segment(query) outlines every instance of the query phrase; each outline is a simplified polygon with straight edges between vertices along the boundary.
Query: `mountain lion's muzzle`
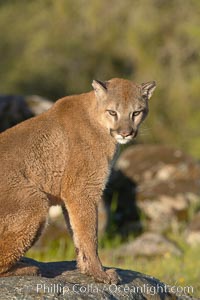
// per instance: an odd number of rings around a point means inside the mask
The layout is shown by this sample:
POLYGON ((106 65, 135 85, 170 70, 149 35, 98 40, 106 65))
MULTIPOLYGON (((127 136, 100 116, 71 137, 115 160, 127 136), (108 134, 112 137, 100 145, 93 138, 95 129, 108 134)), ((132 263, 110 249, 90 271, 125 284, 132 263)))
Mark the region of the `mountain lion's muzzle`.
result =
POLYGON ((134 129, 130 127, 131 128, 127 128, 123 129, 121 128, 114 130, 115 129, 110 129, 110 133, 112 137, 114 137, 117 141, 117 142, 121 144, 125 144, 129 142, 134 138, 137 136, 138 130, 134 130, 134 129))

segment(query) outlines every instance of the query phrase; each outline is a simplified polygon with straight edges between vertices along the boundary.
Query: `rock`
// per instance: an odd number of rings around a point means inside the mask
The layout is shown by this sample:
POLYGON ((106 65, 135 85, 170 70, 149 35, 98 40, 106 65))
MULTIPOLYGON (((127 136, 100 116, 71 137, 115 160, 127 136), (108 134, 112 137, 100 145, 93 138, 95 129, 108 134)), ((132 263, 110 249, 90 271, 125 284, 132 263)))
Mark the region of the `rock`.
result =
POLYGON ((112 172, 104 192, 104 198, 105 202, 110 208, 110 219, 112 219, 112 223, 117 233, 122 235, 124 237, 128 236, 130 232, 141 233, 142 228, 142 224, 140 218, 140 213, 139 208, 135 200, 136 196, 136 184, 129 178, 123 174, 120 170, 112 169, 112 172))
MULTIPOLYGON (((116 175, 112 183, 113 188, 119 182, 123 182, 126 177, 132 184, 132 188, 128 189, 133 191, 130 195, 131 201, 135 203, 141 214, 145 217, 146 227, 152 231, 163 232, 171 228, 175 224, 182 221, 189 221, 189 210, 190 206, 197 202, 200 203, 200 164, 180 150, 166 146, 160 145, 135 145, 129 147, 122 153, 117 162, 115 168, 116 175)), ((117 191, 122 202, 126 202, 127 197, 123 196, 117 186, 117 191)))
POLYGON ((129 242, 119 247, 119 248, 114 251, 114 255, 121 257, 125 257, 129 256, 133 257, 142 256, 149 257, 171 255, 175 255, 179 256, 183 253, 182 252, 178 246, 173 242, 161 235, 156 233, 150 232, 146 232, 131 242, 129 242))
POLYGON ((39 96, 26 96, 26 97, 18 95, 0 95, 0 132, 1 132, 27 119, 41 113, 45 111, 51 107, 53 103, 49 100, 43 98, 39 96))
POLYGON ((186 230, 186 240, 191 246, 195 246, 200 244, 200 211, 196 213, 189 224, 186 230))
POLYGON ((148 199, 144 201, 139 202, 138 205, 142 212, 152 221, 148 221, 149 227, 151 230, 161 232, 159 231, 163 231, 167 229, 171 223, 169 222, 175 222, 185 220, 189 217, 188 216, 189 203, 186 195, 180 194, 174 195, 174 197, 160 194, 162 195, 157 195, 154 201, 148 199))
POLYGON ((5 300, 24 299, 28 300, 45 299, 71 299, 69 300, 78 299, 131 299, 138 300, 159 299, 157 300, 177 299, 176 295, 170 289, 167 285, 152 277, 136 272, 127 270, 117 269, 117 272, 122 280, 121 285, 110 285, 99 283, 95 283, 91 277, 82 274, 77 270, 75 268, 75 262, 60 262, 42 263, 26 258, 26 262, 40 267, 42 275, 42 277, 33 276, 5 277, 0 278, 0 300, 5 300))
POLYGON ((50 108, 53 104, 53 102, 40 96, 36 95, 30 95, 32 96, 27 96, 26 95, 25 100, 28 105, 28 106, 35 116, 42 113, 50 108))
POLYGON ((0 98, 0 132, 1 132, 29 118, 34 116, 34 115, 29 108, 26 102, 25 101, 24 97, 20 96, 5 95, 1 95, 0 98))

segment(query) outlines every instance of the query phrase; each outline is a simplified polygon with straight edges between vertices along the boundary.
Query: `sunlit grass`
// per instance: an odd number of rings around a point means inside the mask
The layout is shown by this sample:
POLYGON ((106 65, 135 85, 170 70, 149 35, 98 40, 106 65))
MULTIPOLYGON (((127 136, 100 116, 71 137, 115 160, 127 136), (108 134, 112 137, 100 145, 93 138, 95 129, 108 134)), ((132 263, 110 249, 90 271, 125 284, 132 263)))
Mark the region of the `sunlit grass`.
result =
POLYGON ((27 252, 27 256, 37 260, 45 262, 58 261, 73 260, 75 259, 75 255, 73 243, 67 237, 63 237, 56 240, 52 241, 49 240, 46 244, 45 247, 34 247, 27 252))

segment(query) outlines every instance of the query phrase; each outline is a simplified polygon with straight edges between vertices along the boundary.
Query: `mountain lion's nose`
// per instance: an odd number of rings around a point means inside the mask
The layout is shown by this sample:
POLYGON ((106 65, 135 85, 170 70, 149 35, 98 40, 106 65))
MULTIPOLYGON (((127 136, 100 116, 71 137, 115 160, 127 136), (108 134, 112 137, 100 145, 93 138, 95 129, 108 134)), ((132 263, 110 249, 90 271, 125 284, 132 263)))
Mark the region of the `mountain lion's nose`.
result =
POLYGON ((123 137, 124 137, 124 138, 133 134, 133 129, 128 129, 130 130, 122 130, 118 133, 123 137))

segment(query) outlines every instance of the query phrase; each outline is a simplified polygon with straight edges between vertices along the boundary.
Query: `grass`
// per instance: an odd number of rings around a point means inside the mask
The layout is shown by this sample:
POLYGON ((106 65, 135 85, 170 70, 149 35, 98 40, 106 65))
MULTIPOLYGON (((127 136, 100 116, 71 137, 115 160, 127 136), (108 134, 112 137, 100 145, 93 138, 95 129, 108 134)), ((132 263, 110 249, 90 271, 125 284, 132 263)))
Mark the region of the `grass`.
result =
MULTIPOLYGON (((145 258, 141 257, 134 259, 132 257, 120 258, 121 259, 115 257, 112 250, 121 244, 121 240, 119 236, 117 236, 113 239, 103 239, 103 242, 100 242, 100 249, 99 251, 101 259, 104 265, 114 267, 133 270, 155 277, 169 285, 185 287, 191 286, 193 290, 192 293, 190 288, 190 295, 196 297, 200 295, 200 270, 199 247, 189 247, 180 236, 177 242, 183 251, 183 255, 179 257, 174 256, 167 253, 162 257, 145 258), (101 245, 105 246, 102 249, 101 245)), ((27 253, 27 256, 41 261, 56 261, 71 260, 75 259, 74 247, 72 242, 69 238, 61 237, 54 241, 47 239, 45 245, 41 247, 35 246, 27 253)), ((177 236, 172 236, 173 239, 177 240, 177 236)))
POLYGON ((155 257, 150 259, 146 259, 141 257, 136 259, 129 257, 121 261, 111 257, 102 256, 103 264, 107 265, 121 268, 134 270, 157 278, 162 281, 172 286, 177 286, 186 287, 191 286, 193 291, 192 296, 200 296, 200 281, 199 283, 200 273, 199 248, 187 248, 182 257, 178 257, 172 256, 168 253, 162 257, 155 257))

